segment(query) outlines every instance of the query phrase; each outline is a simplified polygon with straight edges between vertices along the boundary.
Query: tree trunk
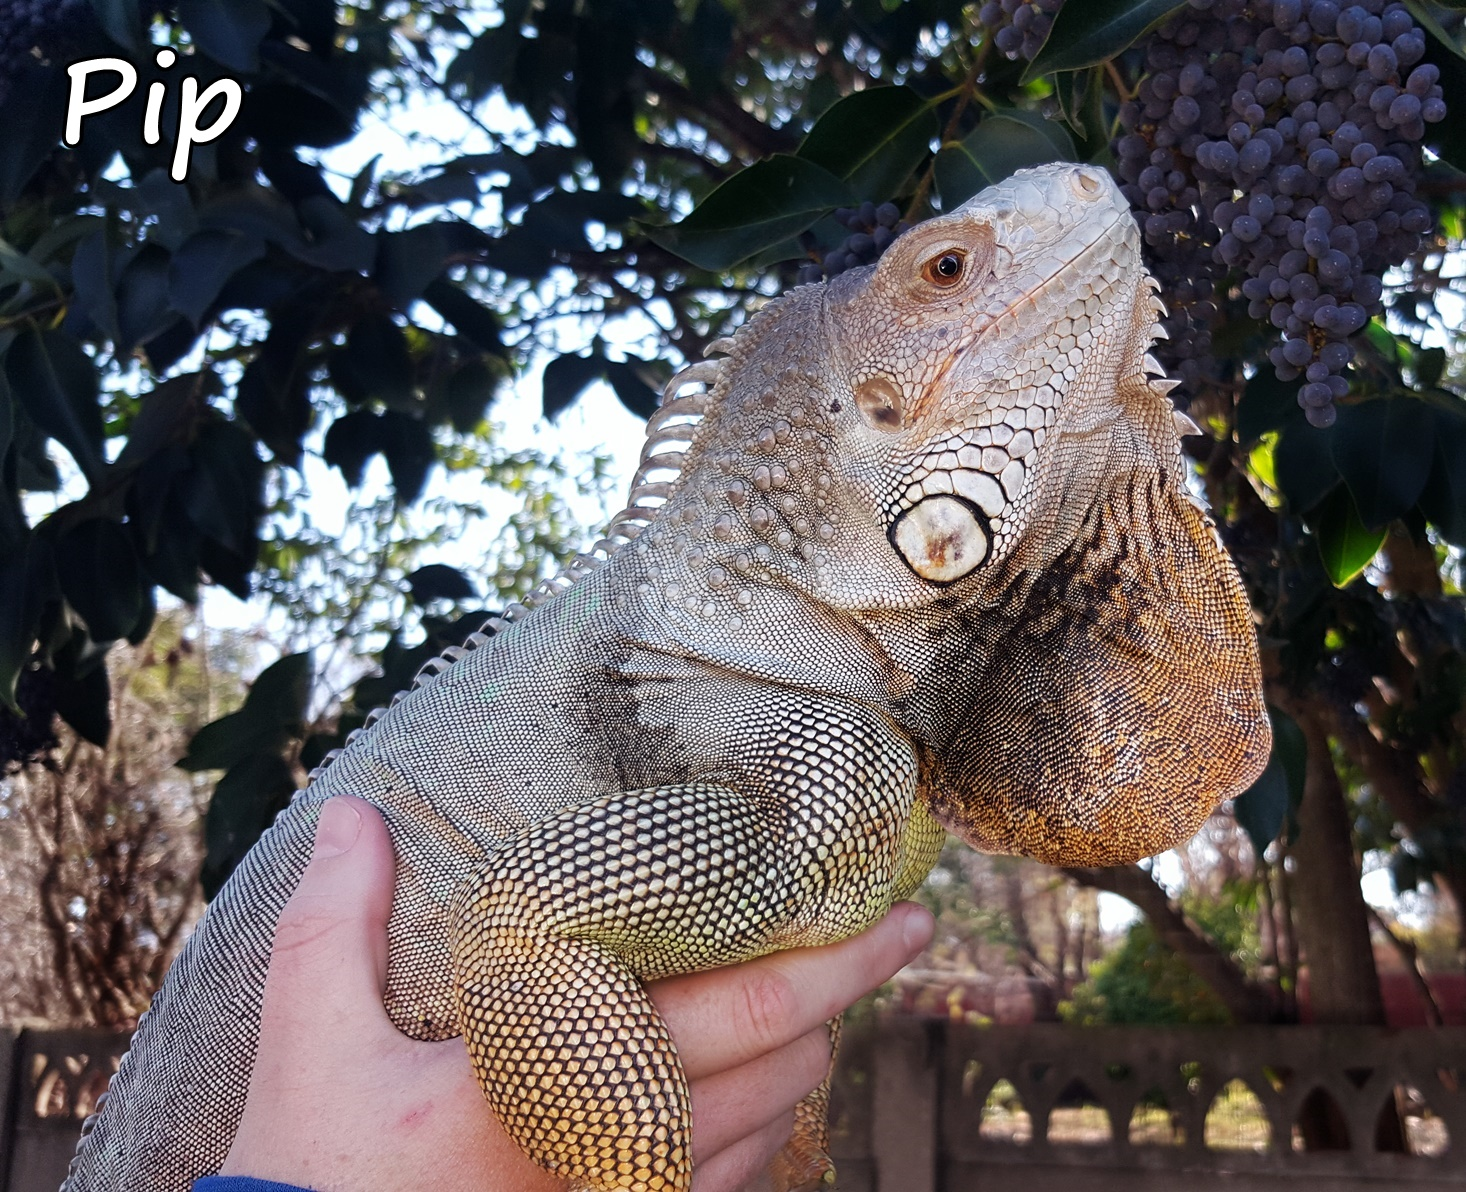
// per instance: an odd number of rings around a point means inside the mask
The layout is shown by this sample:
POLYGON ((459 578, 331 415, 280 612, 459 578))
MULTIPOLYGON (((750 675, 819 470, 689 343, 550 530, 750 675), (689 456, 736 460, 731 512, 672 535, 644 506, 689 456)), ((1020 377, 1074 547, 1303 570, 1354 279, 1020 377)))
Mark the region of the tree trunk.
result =
POLYGON ((1309 998, 1313 1021, 1322 1024, 1384 1025, 1384 1009, 1352 838, 1349 813, 1320 718, 1304 706, 1294 714, 1307 741, 1307 770, 1302 802, 1298 812, 1299 834, 1292 853, 1296 866, 1292 884, 1293 905, 1301 949, 1309 971, 1309 998))
MULTIPOLYGON (((1385 1013, 1351 833, 1349 812, 1322 720, 1310 707, 1292 709, 1307 742, 1307 771, 1298 819, 1299 831, 1294 851, 1293 906, 1300 944, 1309 974, 1309 1003, 1313 1021, 1320 1024, 1384 1025, 1385 1013)), ((1297 1121, 1307 1151, 1349 1148, 1348 1128, 1336 1106, 1324 1096, 1309 1096, 1297 1121)), ((1375 1143, 1380 1150, 1403 1151, 1406 1143, 1398 1114, 1383 1115, 1375 1143)))

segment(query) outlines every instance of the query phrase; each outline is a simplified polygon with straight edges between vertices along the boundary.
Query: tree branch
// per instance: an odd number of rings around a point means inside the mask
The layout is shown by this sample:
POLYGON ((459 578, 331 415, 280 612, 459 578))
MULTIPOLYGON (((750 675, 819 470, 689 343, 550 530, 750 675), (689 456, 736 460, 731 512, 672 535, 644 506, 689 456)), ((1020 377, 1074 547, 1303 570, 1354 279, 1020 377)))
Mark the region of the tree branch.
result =
POLYGON ((1166 894, 1145 870, 1136 865, 1111 868, 1067 868, 1062 870, 1082 886, 1115 894, 1129 901, 1145 914, 1160 940, 1177 954, 1221 999, 1237 1024, 1273 1022, 1277 1015, 1273 1000, 1267 991, 1251 983, 1231 959, 1219 950, 1166 894))

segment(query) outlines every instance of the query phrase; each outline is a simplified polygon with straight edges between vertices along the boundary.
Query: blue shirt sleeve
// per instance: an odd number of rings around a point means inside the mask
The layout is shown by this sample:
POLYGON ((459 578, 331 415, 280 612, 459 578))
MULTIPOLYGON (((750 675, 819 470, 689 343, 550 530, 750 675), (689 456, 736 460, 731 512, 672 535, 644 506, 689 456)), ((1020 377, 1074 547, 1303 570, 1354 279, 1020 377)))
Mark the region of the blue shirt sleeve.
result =
POLYGON ((308 1192, 295 1186, 266 1180, 237 1176, 210 1176, 197 1179, 192 1186, 193 1192, 308 1192))

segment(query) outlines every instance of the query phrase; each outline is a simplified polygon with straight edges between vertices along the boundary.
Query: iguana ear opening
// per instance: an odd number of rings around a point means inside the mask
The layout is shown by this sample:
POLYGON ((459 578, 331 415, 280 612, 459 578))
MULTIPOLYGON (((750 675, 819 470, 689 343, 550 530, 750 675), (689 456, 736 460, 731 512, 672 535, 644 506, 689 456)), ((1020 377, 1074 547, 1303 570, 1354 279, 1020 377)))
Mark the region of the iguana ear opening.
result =
POLYGON ((1244 790, 1262 770, 1270 752, 1270 737, 1249 603, 1210 522, 1174 481, 1157 475, 1125 478, 1094 503, 1074 545, 1030 585, 991 648, 975 704, 934 760, 929 796, 936 819, 979 850, 1024 855, 1055 865, 1117 865, 1163 851, 1191 837, 1221 800, 1244 790))

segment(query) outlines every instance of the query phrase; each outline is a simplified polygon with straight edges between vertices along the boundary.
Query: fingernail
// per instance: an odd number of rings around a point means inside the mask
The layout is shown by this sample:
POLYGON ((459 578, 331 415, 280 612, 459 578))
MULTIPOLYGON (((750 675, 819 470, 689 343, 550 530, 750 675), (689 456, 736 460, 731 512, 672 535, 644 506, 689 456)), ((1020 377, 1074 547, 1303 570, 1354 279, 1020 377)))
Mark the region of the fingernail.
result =
POLYGON ((351 849, 358 837, 361 825, 360 814, 350 801, 334 797, 323 804, 314 843, 313 857, 329 858, 343 854, 351 849))
POLYGON ((910 952, 918 953, 925 948, 930 941, 934 932, 935 921, 932 915, 924 908, 910 903, 907 908, 903 928, 903 943, 910 952))

